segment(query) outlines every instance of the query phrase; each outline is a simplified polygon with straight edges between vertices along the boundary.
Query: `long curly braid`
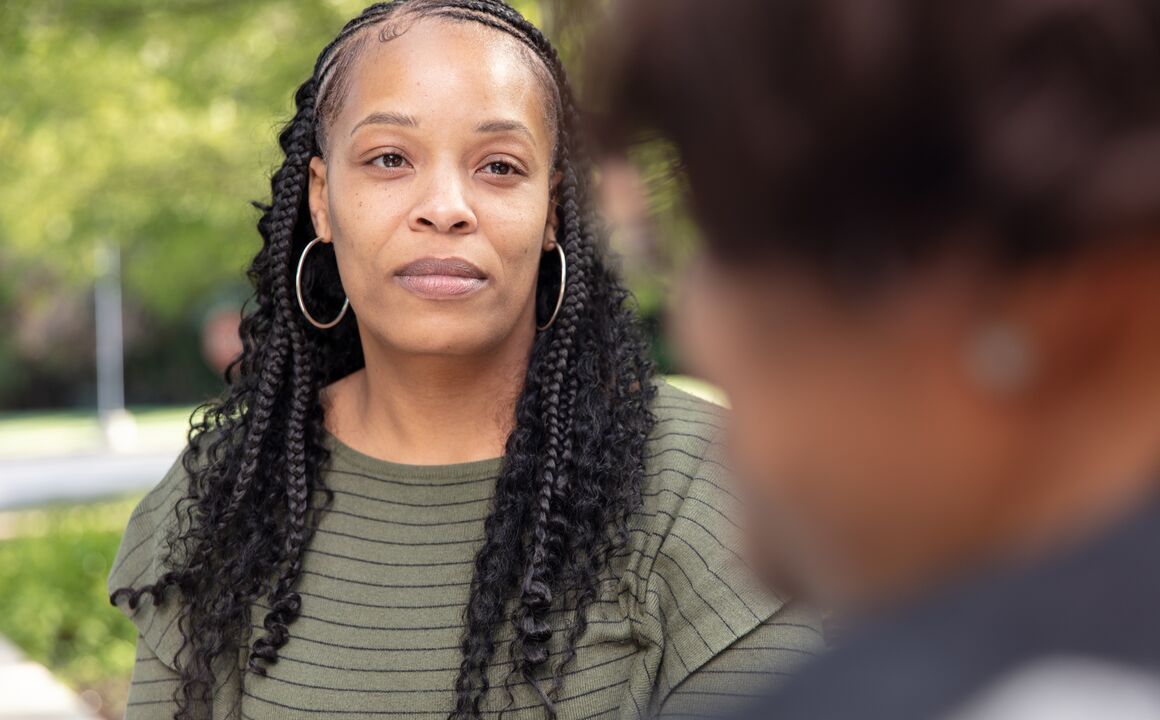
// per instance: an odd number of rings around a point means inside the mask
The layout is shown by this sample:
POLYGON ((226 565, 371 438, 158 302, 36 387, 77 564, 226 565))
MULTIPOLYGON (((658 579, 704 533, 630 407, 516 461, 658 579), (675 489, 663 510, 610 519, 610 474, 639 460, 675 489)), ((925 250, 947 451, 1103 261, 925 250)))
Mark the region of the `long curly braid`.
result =
MULTIPOLYGON (((653 367, 629 304, 629 295, 605 263, 601 227, 589 199, 590 164, 580 141, 580 118, 561 60, 543 34, 502 0, 398 0, 372 5, 350 22, 320 54, 312 75, 296 92, 296 113, 278 137, 286 159, 271 180, 272 203, 259 205, 258 230, 264 242, 248 273, 256 289, 241 327, 243 354, 227 372, 228 391, 196 413, 183 463, 191 480, 188 493, 177 505, 178 529, 171 539, 165 573, 150 585, 118 589, 111 597, 135 607, 146 594, 158 605, 175 593, 180 599, 179 718, 190 718, 210 703, 221 660, 248 644, 248 671, 263 674, 287 642, 303 601, 295 589, 312 531, 331 498, 320 477, 328 457, 323 442, 322 388, 364 365, 356 322, 349 317, 326 333, 309 326, 297 310, 293 282, 296 260, 314 233, 307 202, 307 169, 311 158, 324 154, 326 125, 340 103, 358 51, 377 29, 380 42, 400 32, 393 22, 402 15, 481 23, 520 40, 545 78, 557 128, 557 239, 569 264, 566 295, 554 325, 536 336, 494 497, 464 611, 463 657, 454 689, 453 719, 480 717, 501 630, 511 626, 510 667, 504 682, 510 707, 516 677, 532 686, 552 719, 565 668, 574 659, 607 557, 627 540, 627 515, 639 505, 645 440, 652 427, 653 367), (251 640, 251 608, 265 600, 262 635, 251 640), (559 642, 558 660, 549 668, 552 642, 559 642), (563 627, 552 626, 553 612, 563 627)), ((337 308, 343 297, 335 263, 311 263, 303 282, 309 296, 337 308)), ((549 252, 542 262, 536 310, 545 317, 555 305, 560 271, 549 252)))

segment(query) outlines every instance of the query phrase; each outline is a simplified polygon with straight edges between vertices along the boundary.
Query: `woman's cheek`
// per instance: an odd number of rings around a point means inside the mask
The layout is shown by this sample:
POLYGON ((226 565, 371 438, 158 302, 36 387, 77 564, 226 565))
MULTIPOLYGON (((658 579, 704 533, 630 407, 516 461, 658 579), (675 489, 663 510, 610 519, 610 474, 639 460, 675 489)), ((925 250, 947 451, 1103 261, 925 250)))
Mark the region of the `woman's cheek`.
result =
POLYGON ((538 268, 538 243, 534 246, 527 243, 509 248, 504 254, 505 260, 502 270, 503 278, 508 286, 507 292, 514 296, 523 294, 523 289, 530 285, 534 285, 538 268))
POLYGON ((524 284, 537 276, 541 255, 543 251, 544 225, 531 213, 524 213, 514 222, 505 223, 489 233, 498 255, 503 259, 504 275, 513 279, 522 279, 524 284))

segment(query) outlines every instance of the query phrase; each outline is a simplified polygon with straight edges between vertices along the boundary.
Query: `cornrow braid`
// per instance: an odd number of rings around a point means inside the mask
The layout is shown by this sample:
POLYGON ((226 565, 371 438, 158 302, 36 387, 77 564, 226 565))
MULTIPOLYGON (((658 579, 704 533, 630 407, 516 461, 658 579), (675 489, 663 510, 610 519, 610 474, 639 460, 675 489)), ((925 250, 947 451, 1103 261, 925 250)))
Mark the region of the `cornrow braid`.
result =
MULTIPOLYGON (((510 627, 509 663, 503 682, 510 708, 516 682, 527 683, 552 719, 567 668, 586 629, 586 614, 610 555, 628 539, 627 517, 640 503, 645 439, 652 427, 652 364, 623 287, 604 262, 601 227, 589 199, 590 166, 579 134, 580 118, 563 66, 553 46, 538 29, 501 0, 400 0, 374 4, 348 23, 318 56, 312 76, 295 93, 296 113, 278 137, 285 159, 271 179, 271 204, 257 204, 263 244, 248 272, 256 290, 242 324, 243 354, 227 372, 228 388, 222 398, 206 404, 192 428, 184 463, 191 485, 176 509, 179 521, 161 577, 150 584, 115 591, 113 601, 125 598, 133 608, 146 596, 158 605, 177 595, 180 603, 179 718, 192 717, 211 701, 218 659, 249 643, 247 671, 264 674, 289 640, 303 601, 295 589, 313 530, 331 497, 321 478, 328 456, 323 443, 322 388, 364 365, 356 323, 349 317, 325 333, 305 324, 295 305, 293 278, 297 258, 314 235, 306 195, 310 158, 323 155, 327 125, 343 97, 353 64, 368 37, 387 41, 403 31, 394 19, 431 17, 481 24, 521 41, 545 78, 556 126, 557 238, 569 266, 565 298, 553 326, 536 335, 480 546, 463 614, 462 659, 453 687, 452 719, 480 718, 492 685, 500 631, 510 627), (251 641, 251 612, 265 604, 260 636, 251 641), (555 665, 548 667, 554 641, 564 646, 555 665)), ((304 288, 317 302, 341 304, 342 292, 334 262, 310 262, 304 274, 304 288)), ((546 317, 555 305, 560 271, 553 252, 544 254, 537 292, 537 316, 546 317)))

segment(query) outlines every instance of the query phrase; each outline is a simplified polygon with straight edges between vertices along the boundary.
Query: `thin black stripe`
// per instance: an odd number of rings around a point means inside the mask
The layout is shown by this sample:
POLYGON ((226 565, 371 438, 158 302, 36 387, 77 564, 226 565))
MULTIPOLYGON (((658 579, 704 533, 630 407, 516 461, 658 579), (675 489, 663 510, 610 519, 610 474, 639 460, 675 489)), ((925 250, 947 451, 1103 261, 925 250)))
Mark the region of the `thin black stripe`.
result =
POLYGON ((491 498, 490 495, 476 499, 457 501, 453 501, 434 503, 413 503, 385 498, 376 497, 359 493, 349 490, 342 490, 337 488, 333 488, 333 492, 337 495, 344 495, 386 504, 415 508, 444 508, 490 502, 491 498))
POLYGON ((424 483, 405 481, 379 477, 368 473, 341 468, 331 467, 329 472, 337 475, 359 477, 378 483, 418 489, 425 489, 451 487, 470 485, 481 485, 489 482, 493 482, 498 478, 494 475, 486 477, 456 481, 451 481, 432 483, 424 483))
POLYGON ((409 522, 393 519, 377 518, 348 511, 329 508, 326 514, 350 517, 369 521, 378 524, 386 524, 394 526, 426 528, 442 526, 460 525, 482 523, 487 515, 464 520, 429 522, 409 522))
MULTIPOLYGON (((367 673, 387 675, 395 673, 427 673, 444 675, 458 670, 459 664, 434 668, 416 668, 412 667, 396 668, 366 668, 343 666, 334 666, 284 655, 280 655, 279 663, 286 661, 334 671, 357 673, 367 673)), ((591 671, 629 659, 637 655, 637 650, 632 651, 583 667, 569 666, 568 671, 569 676, 591 671)), ((344 691, 352 691, 357 689, 322 685, 312 685, 277 677, 271 674, 271 678, 292 684, 315 689, 326 689, 344 691)), ((444 685, 436 688, 396 689, 387 689, 372 691, 387 693, 420 692, 446 692, 448 686, 444 685)), ((488 664, 489 670, 504 669, 510 666, 508 662, 494 661, 488 664)), ((562 651, 548 655, 555 656, 563 655, 562 651)))
MULTIPOLYGON (((380 710, 376 711, 320 709, 304 708, 282 703, 255 695, 246 689, 246 696, 252 699, 289 710, 304 712, 350 715, 370 715, 377 714, 400 715, 414 715, 413 711, 380 710)), ((623 679, 604 686, 587 690, 570 696, 561 697, 557 702, 573 700, 609 690, 627 684, 627 679, 623 679)), ((540 704, 533 705, 517 706, 508 709, 509 712, 534 709, 542 707, 540 704)), ((366 691, 352 691, 356 692, 368 692, 366 691)), ((277 678, 269 678, 273 681, 277 678)))
POLYGON ((469 544, 480 545, 484 542, 484 538, 480 537, 469 539, 444 541, 410 542, 397 541, 369 538, 326 528, 319 527, 316 532, 334 536, 345 537, 357 540, 395 546, 416 547, 432 547, 469 544))

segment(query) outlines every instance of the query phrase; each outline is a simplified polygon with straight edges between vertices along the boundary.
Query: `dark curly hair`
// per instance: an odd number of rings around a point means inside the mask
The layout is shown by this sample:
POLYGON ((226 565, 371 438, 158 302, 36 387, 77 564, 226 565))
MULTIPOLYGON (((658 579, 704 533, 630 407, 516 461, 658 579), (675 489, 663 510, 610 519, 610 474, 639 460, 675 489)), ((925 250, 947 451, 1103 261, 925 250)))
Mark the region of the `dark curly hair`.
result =
MULTIPOLYGON (((241 325, 244 353, 226 373, 227 392, 196 412, 183 462, 191 483, 177 507, 180 528, 170 540, 165 572, 151 584, 117 589, 110 598, 135 608, 145 594, 155 603, 180 602, 179 625, 184 642, 178 658, 178 719, 191 717, 212 700, 217 660, 249 644, 248 671, 263 674, 287 642, 303 601, 295 589, 313 529, 331 499, 321 476, 329 456, 324 447, 322 388, 364 366, 357 325, 350 316, 326 333, 309 326, 296 307, 294 276, 297 258, 314 234, 307 201, 308 163, 324 153, 326 122, 341 98, 355 57, 376 29, 380 42, 397 35, 399 18, 435 17, 482 24, 519 39, 549 90, 557 139, 554 163, 562 178, 557 190, 557 240, 566 255, 568 273, 565 297, 554 324, 536 336, 495 492, 464 613, 462 655, 451 718, 476 718, 490 686, 486 668, 495 655, 497 631, 510 622, 514 633, 505 685, 510 706, 512 681, 531 684, 551 718, 564 673, 586 628, 585 615, 610 552, 626 542, 626 517, 639 505, 645 441, 652 427, 653 369, 625 289, 605 262, 600 226, 589 199, 590 164, 579 138, 580 118, 560 59, 542 33, 502 0, 401 0, 369 6, 320 53, 312 76, 296 90, 296 113, 279 135, 285 159, 272 178, 272 203, 259 205, 262 245, 248 273, 256 289, 241 325), (566 652, 549 668, 550 610, 567 610, 560 639, 566 652), (259 637, 251 638, 251 607, 264 596, 269 605, 259 637)), ((304 289, 321 304, 343 302, 333 255, 304 276, 304 289)), ((546 253, 537 290, 537 314, 545 319, 557 300, 560 272, 554 253, 546 253)))

